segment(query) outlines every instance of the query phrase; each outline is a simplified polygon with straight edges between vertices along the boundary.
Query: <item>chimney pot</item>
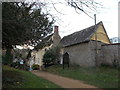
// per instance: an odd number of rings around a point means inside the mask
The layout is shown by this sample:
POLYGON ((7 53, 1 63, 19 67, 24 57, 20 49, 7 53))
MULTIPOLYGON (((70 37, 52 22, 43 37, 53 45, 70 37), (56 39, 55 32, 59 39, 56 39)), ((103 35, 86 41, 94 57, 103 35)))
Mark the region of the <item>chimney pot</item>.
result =
POLYGON ((58 34, 58 29, 59 27, 58 26, 54 26, 54 33, 58 34))

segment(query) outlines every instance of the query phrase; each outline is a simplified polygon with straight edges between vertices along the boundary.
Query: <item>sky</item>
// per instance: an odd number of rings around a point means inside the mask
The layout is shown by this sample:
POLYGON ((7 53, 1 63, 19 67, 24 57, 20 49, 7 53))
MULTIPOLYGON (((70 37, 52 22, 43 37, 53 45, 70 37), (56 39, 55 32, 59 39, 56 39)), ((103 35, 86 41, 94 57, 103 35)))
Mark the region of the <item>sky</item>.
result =
MULTIPOLYGON (((94 19, 93 19, 89 17, 85 14, 81 12, 79 13, 81 14, 76 13, 75 9, 68 6, 64 3, 66 1, 64 0, 47 0, 54 3, 56 4, 54 4, 55 8, 53 8, 53 4, 49 4, 48 6, 51 14, 55 17, 56 20, 55 25, 58 25, 59 27, 59 33, 61 37, 63 37, 67 35, 71 34, 77 31, 79 31, 83 29, 93 25, 95 24, 94 19)), ((89 16, 94 17, 94 14, 96 14, 97 24, 100 21, 102 21, 106 30, 107 34, 108 34, 109 38, 118 37, 118 4, 119 0, 93 0, 96 1, 103 5, 103 8, 97 8, 98 14, 97 12, 93 12, 89 14, 91 15, 89 16)))

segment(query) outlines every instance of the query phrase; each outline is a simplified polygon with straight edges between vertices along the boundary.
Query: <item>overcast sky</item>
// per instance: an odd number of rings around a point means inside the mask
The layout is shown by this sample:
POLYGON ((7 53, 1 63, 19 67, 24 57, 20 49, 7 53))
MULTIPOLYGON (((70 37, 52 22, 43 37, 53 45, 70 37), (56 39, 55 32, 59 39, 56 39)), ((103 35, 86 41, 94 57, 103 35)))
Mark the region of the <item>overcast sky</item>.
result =
MULTIPOLYGON (((94 19, 92 19, 83 13, 81 11, 80 14, 76 13, 74 8, 72 8, 68 6, 67 5, 65 1, 67 0, 26 0, 29 1, 33 1, 40 2, 42 1, 49 2, 48 6, 47 4, 47 8, 50 12, 55 18, 57 20, 55 24, 59 26, 59 33, 61 37, 68 35, 74 32, 79 31, 92 25, 94 25, 94 19), (55 5, 53 9, 53 6, 51 2, 56 3, 53 5, 55 5), (61 12, 63 14, 60 14, 61 12), (55 9, 56 7, 56 11, 55 9), (60 13, 58 13, 59 11, 60 13)), ((100 21, 102 21, 105 27, 107 33, 110 38, 114 37, 118 37, 118 4, 119 0, 93 0, 96 1, 103 5, 104 8, 98 8, 97 10, 99 13, 93 12, 93 13, 90 14, 90 16, 94 17, 94 14, 96 13, 97 19, 97 24, 100 21)), ((23 1, 21 0, 12 0, 15 1, 23 1)), ((2 0, 5 1, 10 1, 8 0, 2 0)))
MULTIPOLYGON (((59 11, 60 13, 56 12, 56 11, 53 7, 52 9, 52 4, 49 4, 49 9, 51 10, 50 13, 51 13, 55 16, 57 21, 56 21, 55 25, 58 25, 59 27, 59 32, 61 37, 68 35, 72 33, 83 29, 88 27, 92 25, 94 25, 94 19, 92 19, 83 13, 81 11, 80 14, 76 13, 74 9, 65 5, 65 4, 61 4, 58 2, 63 2, 63 3, 66 1, 64 0, 49 0, 52 1, 55 3, 56 3, 55 6, 58 12, 59 11), (60 14, 61 12, 63 14, 60 14)), ((120 0, 94 0, 100 2, 103 6, 105 8, 98 8, 98 12, 100 13, 92 12, 94 13, 90 14, 93 18, 95 13, 96 13, 97 19, 97 24, 99 21, 103 21, 103 23, 107 32, 107 33, 110 38, 115 37, 119 36, 118 35, 118 1, 120 0)))

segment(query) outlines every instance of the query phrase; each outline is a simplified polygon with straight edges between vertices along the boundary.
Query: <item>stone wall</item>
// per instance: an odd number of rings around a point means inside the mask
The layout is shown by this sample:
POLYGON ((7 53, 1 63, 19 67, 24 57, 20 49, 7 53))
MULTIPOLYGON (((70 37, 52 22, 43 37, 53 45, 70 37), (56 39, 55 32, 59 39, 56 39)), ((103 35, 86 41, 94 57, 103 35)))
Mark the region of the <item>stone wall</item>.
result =
POLYGON ((96 42, 96 41, 91 40, 89 43, 90 48, 89 46, 91 53, 90 51, 91 57, 91 58, 94 62, 95 60, 95 65, 98 66, 100 66, 102 62, 101 56, 102 58, 103 56, 102 49, 102 45, 103 45, 105 44, 99 41, 96 42))
POLYGON ((101 52, 103 55, 102 60, 102 64, 110 65, 114 66, 112 65, 119 64, 120 66, 119 52, 120 48, 120 44, 105 44, 107 45, 102 45, 102 52, 101 52))
POLYGON ((95 65, 95 61, 93 60, 96 60, 91 58, 95 56, 91 56, 91 51, 90 47, 91 47, 89 42, 86 43, 83 43, 71 46, 67 47, 64 48, 64 53, 67 52, 69 53, 70 63, 70 64, 79 65, 83 67, 94 67, 95 65))
POLYGON ((70 63, 70 64, 79 65, 83 67, 91 67, 100 66, 102 64, 106 65, 110 65, 114 66, 112 65, 116 63, 115 62, 120 65, 119 53, 120 48, 120 44, 106 44, 99 41, 96 42, 96 41, 91 40, 91 41, 84 43, 79 44, 67 47, 64 47, 62 50, 63 53, 67 52, 69 53, 70 63))
POLYGON ((105 44, 101 42, 98 41, 96 44, 96 41, 91 41, 89 42, 91 51, 91 57, 92 55, 91 60, 92 58, 94 62, 95 60, 95 65, 98 66, 100 66, 102 64, 106 65, 110 65, 113 66, 115 64, 119 64, 120 65, 119 53, 120 45, 120 44, 105 44), (97 51, 96 49, 97 47, 97 51))

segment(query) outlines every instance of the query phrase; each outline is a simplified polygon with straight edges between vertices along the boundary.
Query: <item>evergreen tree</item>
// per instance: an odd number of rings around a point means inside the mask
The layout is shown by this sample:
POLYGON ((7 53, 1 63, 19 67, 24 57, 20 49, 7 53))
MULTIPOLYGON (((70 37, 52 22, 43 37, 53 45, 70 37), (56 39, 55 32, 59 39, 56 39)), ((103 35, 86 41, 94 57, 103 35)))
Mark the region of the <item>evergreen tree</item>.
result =
POLYGON ((41 8, 35 8, 36 4, 34 3, 28 4, 30 3, 9 2, 3 2, 2 5, 2 40, 2 46, 7 48, 11 48, 13 44, 14 45, 18 45, 26 43, 24 44, 34 45, 38 43, 43 38, 48 34, 52 32, 52 27, 53 21, 54 20, 50 21, 47 15, 49 14, 46 14, 42 13, 41 8))
POLYGON ((2 48, 6 48, 6 55, 4 59, 9 63, 10 60, 7 59, 13 59, 8 57, 9 56, 11 56, 11 51, 14 45, 21 45, 25 44, 29 45, 33 45, 33 46, 40 42, 47 34, 51 33, 53 29, 52 30, 52 25, 54 22, 53 18, 50 22, 50 19, 48 18, 49 14, 46 14, 42 12, 42 8, 38 8, 36 3, 32 3, 18 2, 3 2, 2 5, 2 48))

